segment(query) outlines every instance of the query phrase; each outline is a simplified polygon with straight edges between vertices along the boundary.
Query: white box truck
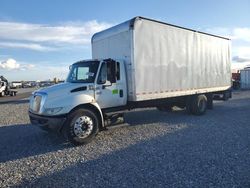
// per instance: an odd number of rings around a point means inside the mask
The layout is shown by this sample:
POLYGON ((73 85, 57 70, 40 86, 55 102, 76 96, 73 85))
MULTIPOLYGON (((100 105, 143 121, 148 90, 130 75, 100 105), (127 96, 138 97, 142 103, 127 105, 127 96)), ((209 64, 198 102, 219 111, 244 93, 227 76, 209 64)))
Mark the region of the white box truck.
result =
POLYGON ((189 113, 196 115, 203 115, 207 109, 213 109, 213 95, 222 95, 225 100, 230 97, 231 78, 230 45, 229 39, 157 21, 141 17, 135 18, 113 27, 95 34, 92 38, 92 60, 79 61, 70 66, 69 75, 64 83, 53 86, 34 92, 30 99, 29 115, 32 124, 38 125, 44 130, 55 129, 62 131, 73 144, 84 144, 91 140, 98 132, 107 126, 118 121, 124 112, 131 109, 147 107, 156 107, 160 110, 169 110, 174 106, 186 108, 189 113))

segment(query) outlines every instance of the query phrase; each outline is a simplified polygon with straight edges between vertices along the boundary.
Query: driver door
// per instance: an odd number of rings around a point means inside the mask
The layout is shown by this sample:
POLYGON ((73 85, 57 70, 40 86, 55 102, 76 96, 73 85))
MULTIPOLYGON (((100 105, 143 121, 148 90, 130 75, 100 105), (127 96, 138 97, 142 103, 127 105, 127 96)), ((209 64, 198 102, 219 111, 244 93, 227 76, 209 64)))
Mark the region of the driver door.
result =
POLYGON ((115 107, 125 105, 125 97, 123 93, 124 93, 125 86, 123 82, 121 81, 120 72, 120 66, 119 62, 115 62, 115 61, 111 62, 107 62, 103 61, 101 66, 97 80, 97 83, 95 93, 95 97, 97 102, 102 109, 105 108, 115 107), (112 71, 112 67, 111 63, 116 63, 116 72, 112 71), (115 77, 115 79, 112 79, 112 76, 115 77), (111 75, 111 74, 115 74, 116 75, 111 75))

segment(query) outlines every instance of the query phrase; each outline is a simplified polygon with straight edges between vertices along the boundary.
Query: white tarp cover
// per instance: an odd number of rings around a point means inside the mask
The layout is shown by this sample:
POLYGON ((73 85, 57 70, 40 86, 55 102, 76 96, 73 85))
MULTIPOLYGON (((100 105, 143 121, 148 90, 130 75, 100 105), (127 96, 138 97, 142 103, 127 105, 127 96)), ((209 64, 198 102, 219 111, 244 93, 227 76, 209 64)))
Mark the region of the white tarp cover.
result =
POLYGON ((129 21, 115 27, 102 32, 93 37, 92 42, 92 48, 93 58, 108 58, 123 59, 126 63, 128 82, 128 91, 129 99, 134 101, 176 96, 213 91, 225 90, 231 86, 230 40, 201 33, 141 18, 137 18, 132 29, 129 26, 129 21))

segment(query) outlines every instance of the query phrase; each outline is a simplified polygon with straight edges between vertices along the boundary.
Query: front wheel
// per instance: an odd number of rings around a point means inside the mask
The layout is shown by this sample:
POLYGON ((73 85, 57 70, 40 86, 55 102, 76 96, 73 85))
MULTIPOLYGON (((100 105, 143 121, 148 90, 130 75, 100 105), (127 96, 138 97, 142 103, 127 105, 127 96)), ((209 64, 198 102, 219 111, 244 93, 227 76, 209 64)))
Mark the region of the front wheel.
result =
POLYGON ((75 145, 80 145, 85 144, 91 141, 99 131, 99 123, 97 115, 92 111, 87 109, 79 109, 74 111, 69 115, 69 116, 65 126, 66 135, 69 141, 75 145))

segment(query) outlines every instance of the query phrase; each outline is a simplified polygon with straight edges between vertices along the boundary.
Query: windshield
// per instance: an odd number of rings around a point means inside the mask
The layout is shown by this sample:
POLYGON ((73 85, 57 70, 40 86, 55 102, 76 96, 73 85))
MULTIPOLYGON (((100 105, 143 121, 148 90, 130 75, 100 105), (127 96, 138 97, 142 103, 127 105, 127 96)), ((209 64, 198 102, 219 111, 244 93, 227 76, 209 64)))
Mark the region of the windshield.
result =
POLYGON ((99 64, 99 61, 86 61, 82 62, 81 62, 73 64, 71 68, 68 76, 66 82, 77 83, 93 83, 95 79, 97 72, 99 64))

